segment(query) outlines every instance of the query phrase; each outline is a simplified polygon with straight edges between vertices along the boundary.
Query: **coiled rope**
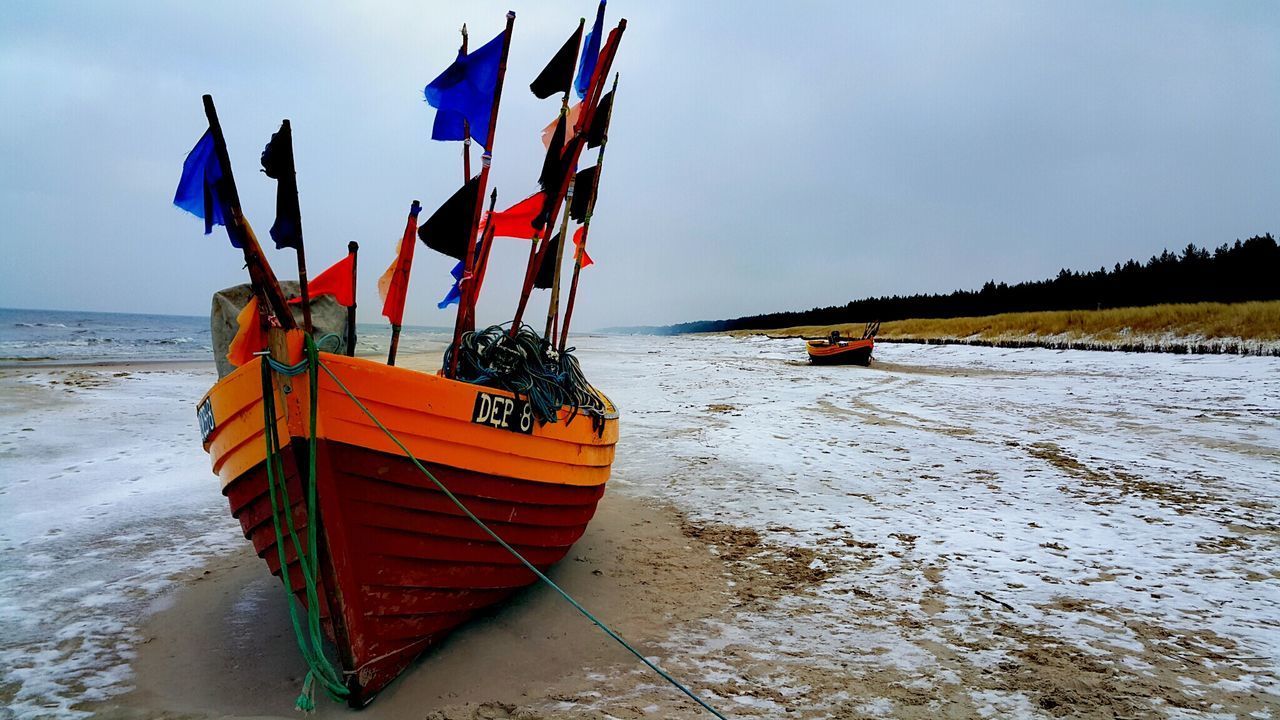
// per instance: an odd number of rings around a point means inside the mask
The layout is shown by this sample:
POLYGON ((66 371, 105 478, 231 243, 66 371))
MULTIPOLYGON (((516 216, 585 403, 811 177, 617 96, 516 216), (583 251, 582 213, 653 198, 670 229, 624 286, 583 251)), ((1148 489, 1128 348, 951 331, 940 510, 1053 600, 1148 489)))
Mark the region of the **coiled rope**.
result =
MULTIPOLYGON (((642 654, 615 631, 589 611, 503 539, 477 516, 418 460, 402 442, 354 395, 328 366, 320 361, 316 343, 307 335, 305 359, 296 365, 284 365, 265 356, 263 364, 264 433, 267 437, 268 477, 279 558, 295 634, 309 671, 296 706, 305 712, 314 711, 314 684, 318 681, 335 700, 342 700, 349 692, 323 652, 323 635, 320 629, 316 581, 317 559, 316 516, 316 434, 318 369, 323 370, 343 392, 459 510, 545 584, 616 642, 674 687, 718 719, 728 719, 687 687, 642 654), (272 370, 293 376, 309 370, 310 414, 307 548, 303 552, 293 525, 283 468, 279 463, 275 422, 274 395, 270 374, 272 370), (279 517, 284 515, 306 585, 308 622, 306 635, 302 632, 295 605, 296 599, 291 588, 279 517), (277 482, 284 509, 282 514, 276 491, 277 482)), ((556 358, 558 374, 566 377, 574 387, 585 388, 601 404, 599 412, 603 416, 603 402, 582 375, 576 360, 567 352, 569 363, 556 358)), ((506 334, 499 325, 478 334, 481 340, 500 347, 511 345, 490 338, 494 329, 506 334)), ((592 413, 592 406, 583 403, 573 410, 592 413)), ((525 329, 542 342, 526 325, 516 336, 526 336, 525 329)), ((527 338, 513 345, 527 345, 527 338)))
MULTIPOLYGON (((566 422, 583 413, 601 419, 606 411, 605 401, 583 375, 571 348, 558 353, 551 343, 527 325, 522 325, 513 335, 501 325, 493 325, 481 331, 469 331, 463 334, 459 346, 458 380, 465 382, 503 389, 528 398, 534 414, 541 424, 558 422, 561 408, 567 407, 571 410, 566 422)), ((444 366, 450 366, 452 351, 452 347, 445 355, 444 366)))

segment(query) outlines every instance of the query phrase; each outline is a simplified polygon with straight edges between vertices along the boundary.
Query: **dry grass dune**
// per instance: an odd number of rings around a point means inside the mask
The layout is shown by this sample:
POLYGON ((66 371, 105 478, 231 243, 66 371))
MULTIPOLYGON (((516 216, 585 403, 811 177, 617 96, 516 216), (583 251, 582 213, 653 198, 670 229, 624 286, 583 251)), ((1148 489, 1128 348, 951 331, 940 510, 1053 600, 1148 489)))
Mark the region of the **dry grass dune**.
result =
MULTIPOLYGON (((878 338, 887 341, 962 343, 1018 346, 1035 345, 1104 349, 1265 354, 1280 354, 1280 301, 1229 303, 1172 304, 1090 311, 1086 310, 1007 313, 992 316, 902 320, 883 323, 878 338)), ((773 336, 821 336, 835 329, 846 335, 861 336, 863 323, 828 326, 800 326, 766 331, 773 336)), ((746 335, 761 332, 742 330, 731 334, 746 335)))

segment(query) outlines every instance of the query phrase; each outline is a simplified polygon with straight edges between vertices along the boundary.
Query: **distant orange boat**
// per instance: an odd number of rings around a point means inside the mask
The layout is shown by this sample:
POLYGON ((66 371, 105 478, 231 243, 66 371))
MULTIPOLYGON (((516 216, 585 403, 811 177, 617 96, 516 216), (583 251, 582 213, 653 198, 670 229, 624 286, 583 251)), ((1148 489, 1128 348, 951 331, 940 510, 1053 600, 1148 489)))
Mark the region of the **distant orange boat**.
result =
POLYGON ((855 364, 865 366, 869 366, 875 338, 867 338, 855 340, 841 340, 833 342, 829 340, 807 340, 807 349, 810 360, 813 364, 855 364))
MULTIPOLYGON (((338 648, 351 706, 363 706, 422 652, 472 616, 535 581, 536 576, 465 516, 324 371, 317 370, 316 463, 317 518, 307 517, 306 486, 311 398, 306 373, 291 378, 272 372, 277 430, 291 515, 298 537, 305 538, 309 523, 316 521, 320 578, 316 580, 323 630, 338 648)), ((320 360, 465 506, 542 571, 557 563, 584 532, 606 487, 618 434, 616 409, 606 398, 604 418, 563 410, 558 423, 537 423, 527 400, 508 392, 354 357, 320 352, 320 360)), ((260 357, 220 380, 199 404, 203 441, 235 517, 274 575, 281 573, 266 465, 263 377, 260 357)), ((285 536, 290 585, 305 606, 304 579, 294 548, 285 536)))

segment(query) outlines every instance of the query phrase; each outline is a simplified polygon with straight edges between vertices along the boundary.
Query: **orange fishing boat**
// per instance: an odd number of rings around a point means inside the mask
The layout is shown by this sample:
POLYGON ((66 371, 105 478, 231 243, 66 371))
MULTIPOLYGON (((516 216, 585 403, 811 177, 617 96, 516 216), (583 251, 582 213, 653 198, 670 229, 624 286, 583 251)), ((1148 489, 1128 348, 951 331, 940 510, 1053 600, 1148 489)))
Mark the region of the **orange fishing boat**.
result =
POLYGON ((814 364, 855 364, 865 366, 869 366, 874 344, 874 338, 862 338, 864 339, 833 340, 829 339, 815 340, 808 340, 806 346, 810 361, 814 364))
MULTIPOLYGON (((311 398, 307 373, 291 377, 273 373, 271 398, 265 398, 261 359, 240 367, 217 383, 198 405, 203 441, 235 517, 273 574, 281 573, 268 472, 264 398, 273 404, 291 520, 300 539, 315 524, 319 575, 315 582, 324 633, 338 649, 350 705, 362 706, 422 652, 470 617, 535 581, 535 575, 478 527, 410 459, 391 435, 493 531, 542 571, 560 560, 583 533, 606 487, 618 434, 616 409, 601 395, 607 410, 603 418, 565 412, 558 423, 537 423, 527 401, 508 392, 358 358, 320 352, 316 399, 311 398), (315 402, 316 516, 309 517, 306 500, 311 405, 315 402), (386 426, 387 434, 347 394, 347 389, 386 426)), ((304 606, 306 583, 294 547, 284 540, 290 584, 304 606)))
POLYGON ((877 321, 867 323, 860 339, 842 337, 838 331, 833 331, 829 336, 807 339, 806 348, 812 364, 855 364, 865 366, 869 366, 874 346, 874 341, 881 324, 877 321))
POLYGON ((514 14, 508 12, 504 31, 473 53, 463 47, 455 61, 424 89, 426 100, 440 111, 432 138, 446 141, 475 137, 486 149, 481 168, 463 187, 420 227, 414 200, 394 262, 378 284, 392 332, 388 361, 354 357, 356 244, 349 244, 349 256, 307 283, 290 122, 286 118, 261 155, 262 170, 277 183, 277 216, 270 233, 278 246, 297 250, 299 298, 288 299, 243 215, 222 130, 210 95, 203 98, 209 128, 185 160, 174 204, 213 225, 224 225, 233 246, 242 250, 251 281, 238 304, 215 299, 214 329, 238 325, 233 342, 215 351, 222 376, 196 407, 203 441, 234 516, 272 572, 283 580, 300 649, 309 669, 297 707, 312 710, 316 686, 356 707, 364 705, 421 654, 455 627, 540 578, 582 536, 608 481, 618 434, 616 407, 583 376, 566 342, 579 271, 586 262, 586 234, 600 174, 612 95, 603 88, 626 21, 621 19, 602 44, 604 0, 585 43, 582 21, 530 90, 562 92, 562 109, 541 178, 542 225, 525 220, 518 236, 533 239, 521 300, 509 329, 499 325, 475 332, 475 306, 499 216, 490 195, 489 222, 480 223, 514 14), (460 305, 443 370, 433 374, 394 366, 415 237, 459 262, 454 294, 460 305), (554 288, 546 331, 541 337, 520 321, 535 268, 547 256, 558 266, 564 245, 548 237, 563 203, 562 238, 577 202, 568 194, 585 147, 600 147, 575 236, 575 270, 562 326, 554 288), (347 307, 345 331, 322 323, 311 301, 325 293, 347 307), (582 111, 568 136, 566 109, 575 78, 589 78, 582 111), (347 354, 321 352, 316 344, 335 336, 347 354), (235 323, 218 319, 233 309, 235 323))

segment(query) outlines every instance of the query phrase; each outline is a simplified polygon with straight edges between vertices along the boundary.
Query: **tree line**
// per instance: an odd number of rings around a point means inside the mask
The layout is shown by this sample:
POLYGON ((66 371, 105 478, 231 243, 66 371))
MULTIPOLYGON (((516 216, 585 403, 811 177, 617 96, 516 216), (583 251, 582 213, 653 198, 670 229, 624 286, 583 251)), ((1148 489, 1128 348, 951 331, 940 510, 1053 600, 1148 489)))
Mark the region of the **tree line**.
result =
POLYGON ((857 300, 841 305, 815 308, 805 311, 778 312, 723 320, 694 321, 658 329, 667 333, 713 332, 744 329, 769 329, 808 325, 830 325, 892 320, 993 315, 1001 313, 1058 310, 1086 310, 1171 303, 1232 302, 1280 299, 1280 247, 1270 233, 1222 245, 1212 251, 1189 244, 1178 255, 1167 250, 1143 263, 1131 259, 1108 270, 1104 267, 1095 271, 1081 272, 1062 269, 1055 278, 1011 284, 988 281, 979 291, 959 290, 946 294, 893 295, 857 300))

